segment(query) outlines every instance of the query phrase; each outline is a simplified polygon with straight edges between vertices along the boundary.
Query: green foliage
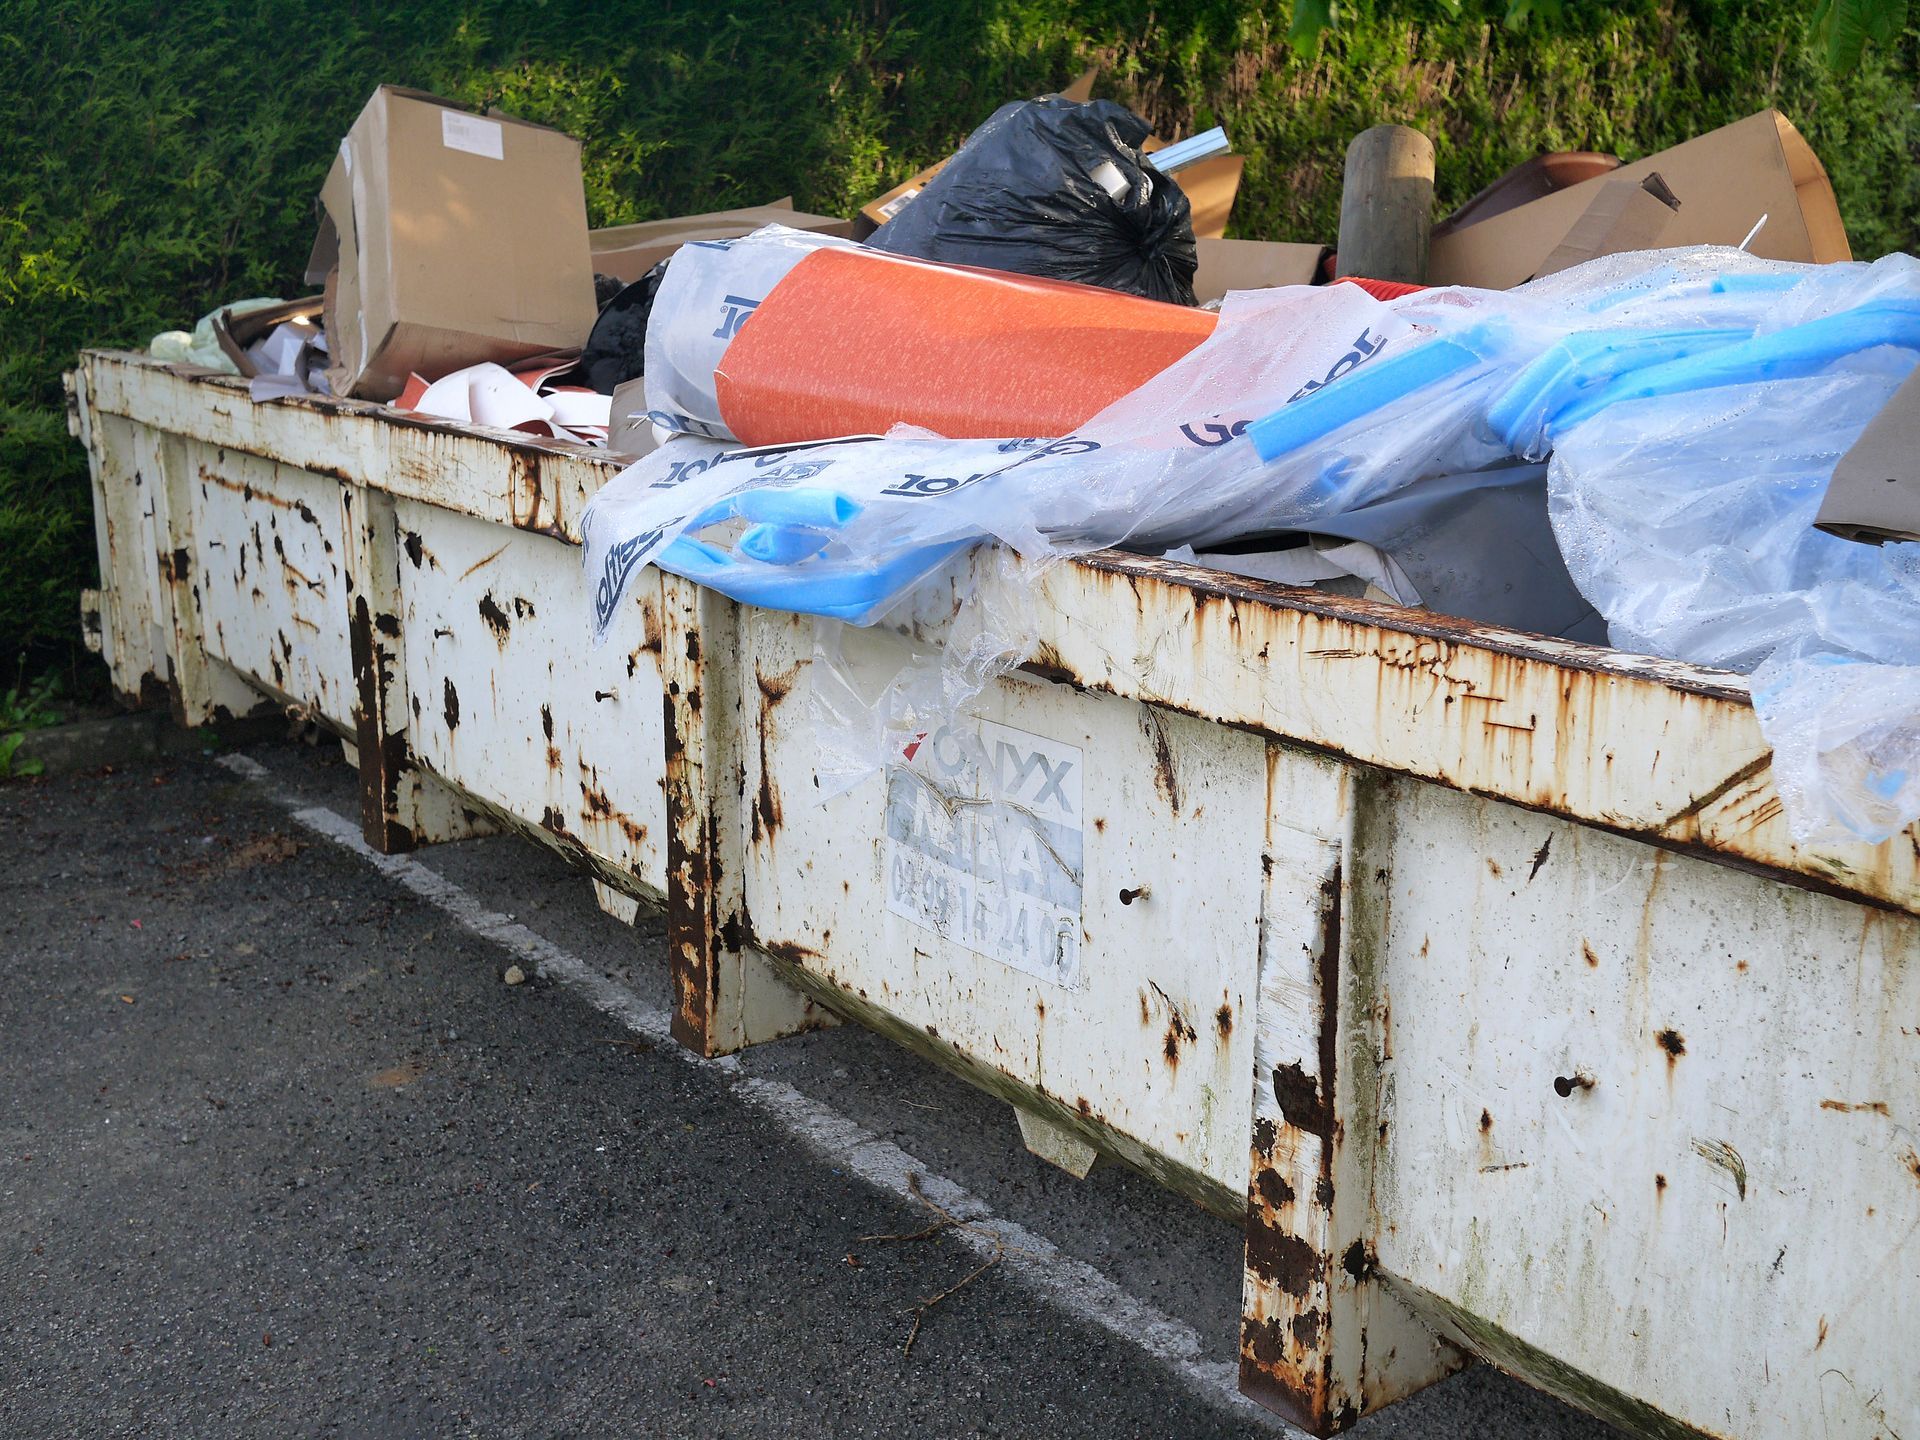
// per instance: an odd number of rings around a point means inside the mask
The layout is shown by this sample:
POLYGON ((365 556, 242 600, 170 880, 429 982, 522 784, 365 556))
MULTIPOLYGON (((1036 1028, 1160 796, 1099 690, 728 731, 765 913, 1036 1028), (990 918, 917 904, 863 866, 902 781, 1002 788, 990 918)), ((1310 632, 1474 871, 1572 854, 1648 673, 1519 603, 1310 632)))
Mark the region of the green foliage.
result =
POLYGON ((17 757, 28 730, 59 724, 61 716, 53 707, 61 689, 58 674, 43 673, 30 680, 24 677, 26 658, 21 656, 21 676, 12 687, 0 695, 0 780, 41 774, 44 767, 38 759, 17 757))
POLYGON ((0 0, 0 605, 0 654, 29 647, 40 665, 68 658, 77 633, 77 592, 95 570, 84 460, 66 432, 60 375, 82 345, 136 346, 234 296, 294 293, 312 237, 313 199, 337 141, 377 82, 407 83, 555 124, 582 137, 589 213, 601 225, 793 196, 805 209, 844 214, 952 148, 1001 101, 1059 86, 1093 62, 1104 69, 1099 92, 1135 107, 1169 137, 1222 122, 1249 161, 1234 221, 1241 236, 1330 239, 1336 227, 1342 153, 1354 132, 1385 120, 1420 126, 1437 140, 1441 206, 1452 207, 1509 166, 1544 148, 1599 148, 1634 157, 1773 104, 1787 111, 1827 161, 1858 255, 1920 248, 1920 35, 1883 0, 1827 0, 1817 43, 1809 28, 1809 0, 1618 0, 1606 7, 1528 0, 1155 0, 739 0, 729 8, 676 0, 617 6, 583 0, 378 0, 315 7, 304 0, 179 0, 164 8, 112 0, 0 0), (1288 21, 1317 15, 1334 23, 1291 38, 1288 21), (1826 62, 1860 48, 1857 67, 1842 76, 1826 62))
POLYGON ((1908 10, 1907 0, 1819 0, 1814 9, 1814 32, 1825 46, 1827 62, 1837 71, 1849 71, 1856 67, 1869 42, 1878 45, 1890 45, 1906 25, 1908 10))

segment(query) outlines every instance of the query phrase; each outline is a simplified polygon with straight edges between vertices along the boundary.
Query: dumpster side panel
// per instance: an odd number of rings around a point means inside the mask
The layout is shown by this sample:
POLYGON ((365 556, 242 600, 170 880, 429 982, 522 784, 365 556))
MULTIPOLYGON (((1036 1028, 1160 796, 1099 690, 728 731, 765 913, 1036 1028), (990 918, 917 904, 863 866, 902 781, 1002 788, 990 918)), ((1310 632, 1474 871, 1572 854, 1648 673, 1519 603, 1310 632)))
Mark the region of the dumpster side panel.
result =
POLYGON ((307 396, 268 404, 253 404, 245 381, 233 376, 164 365, 124 352, 89 351, 82 362, 96 410, 125 416, 189 439, 298 467, 347 483, 367 483, 399 498, 413 499, 515 528, 578 541, 578 520, 588 498, 620 467, 619 462, 589 447, 404 414, 371 402, 307 396))
POLYGON ((1865 1437, 1920 1431, 1920 1046, 1920 922, 1434 787, 1398 781, 1364 844, 1358 873, 1380 925, 1379 986, 1392 1005, 1395 1115, 1379 1156, 1380 1268, 1424 1297, 1462 1340, 1570 1400, 1644 1430, 1664 1415, 1714 1434, 1865 1437))
MULTIPOLYGON (((746 899, 754 941, 773 954, 1084 1118, 1131 1137, 1201 1181, 1209 1197, 1244 1194, 1264 829, 1265 747, 1259 739, 1147 706, 1020 677, 990 687, 959 724, 922 737, 887 772, 824 804, 814 784, 819 744, 806 693, 810 621, 753 610, 742 611, 743 655, 754 679, 745 714, 745 793, 751 807, 746 899)), ((879 669, 898 662, 873 635, 879 669)))
POLYGON ((1793 842, 1771 777, 1769 755, 1739 676, 1676 662, 1493 629, 1435 614, 1226 576, 1161 560, 1104 552, 1083 563, 1053 567, 1042 580, 1043 643, 1033 668, 1069 683, 1128 695, 1463 790, 1581 819, 1665 847, 1767 867, 1794 882, 1920 913, 1920 828, 1880 845, 1793 842))
POLYGON ((206 653, 350 734, 356 690, 346 624, 347 606, 339 483, 331 478, 232 450, 181 439, 192 509, 192 556, 206 653))
POLYGON ((621 643, 590 650, 580 630, 587 603, 577 548, 542 535, 530 534, 407 500, 392 502, 399 549, 400 629, 411 748, 421 763, 445 781, 500 811, 536 823, 557 841, 595 860, 602 879, 659 898, 665 891, 666 806, 664 800, 660 601, 658 583, 639 586, 636 623, 623 629, 621 643))

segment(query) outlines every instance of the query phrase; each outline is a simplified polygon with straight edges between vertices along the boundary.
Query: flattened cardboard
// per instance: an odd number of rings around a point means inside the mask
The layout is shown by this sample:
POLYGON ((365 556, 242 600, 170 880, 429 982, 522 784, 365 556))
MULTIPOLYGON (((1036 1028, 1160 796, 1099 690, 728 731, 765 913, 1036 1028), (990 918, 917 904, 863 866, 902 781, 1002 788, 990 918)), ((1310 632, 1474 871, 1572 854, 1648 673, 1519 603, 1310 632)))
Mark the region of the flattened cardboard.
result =
POLYGON ((737 238, 770 223, 841 237, 852 236, 852 221, 793 210, 791 196, 770 204, 593 230, 589 235, 594 271, 631 283, 643 277, 651 268, 687 242, 737 238))
POLYGON ((1804 138, 1779 111, 1766 110, 1655 155, 1432 240, 1428 276, 1430 284, 1507 289, 1532 277, 1606 185, 1659 172, 1685 204, 1661 238, 1665 245, 1738 245, 1764 213, 1769 218, 1748 248, 1751 253, 1773 259, 1817 263, 1849 260, 1851 253, 1826 171, 1804 138))
POLYGON ((1837 464, 1815 520, 1817 527, 1842 538, 1878 545, 1890 541, 1920 541, 1920 369, 1914 370, 1837 464))
POLYGON ((286 321, 306 317, 319 317, 324 311, 324 297, 314 296, 247 311, 238 315, 230 308, 224 308, 214 314, 210 327, 215 341, 243 378, 253 378, 260 370, 246 348, 286 321))
POLYGON ((1319 283, 1321 264, 1328 249, 1324 245, 1212 238, 1197 240, 1198 264, 1194 280, 1195 298, 1202 304, 1224 297, 1229 291, 1319 283))
POLYGON ((929 166, 862 207, 860 213, 864 234, 856 232, 856 238, 861 238, 883 225, 915 198, 920 192, 946 165, 950 156, 929 166))
POLYGON ((504 361, 584 341, 596 314, 578 143, 560 132, 502 115, 478 116, 422 92, 384 85, 374 92, 347 135, 321 193, 327 219, 309 264, 318 267, 331 257, 325 293, 333 392, 386 400, 400 393, 411 371, 434 377, 484 360, 504 361))
POLYGON ((650 421, 644 392, 645 384, 644 377, 636 377, 621 384, 613 391, 607 445, 610 454, 629 460, 638 460, 658 447, 658 438, 650 421))
POLYGON ((1667 243, 1663 237, 1672 227, 1681 203, 1657 171, 1639 180, 1620 179, 1603 182, 1593 202, 1541 265, 1537 275, 1546 276, 1602 256, 1659 248, 1667 243))
POLYGON ((1223 239, 1245 165, 1245 157, 1233 153, 1196 162, 1180 169, 1170 178, 1179 185, 1189 200, 1193 230, 1196 240, 1223 239))

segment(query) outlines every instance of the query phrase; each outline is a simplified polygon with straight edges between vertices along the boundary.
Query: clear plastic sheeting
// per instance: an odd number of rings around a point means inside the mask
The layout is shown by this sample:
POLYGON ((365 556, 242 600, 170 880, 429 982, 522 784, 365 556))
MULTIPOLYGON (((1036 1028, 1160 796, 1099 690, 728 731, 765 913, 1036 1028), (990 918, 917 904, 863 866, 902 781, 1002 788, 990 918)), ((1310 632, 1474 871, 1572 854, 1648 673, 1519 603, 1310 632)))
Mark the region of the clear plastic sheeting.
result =
POLYGON ((1913 352, 1886 347, 1861 353, 1827 374, 1623 402, 1582 423, 1561 440, 1550 468, 1550 512, 1569 571, 1610 622, 1611 639, 1622 648, 1750 672, 1756 716, 1774 753, 1772 772, 1796 840, 1885 839, 1920 816, 1920 545, 1865 546, 1818 531, 1812 526, 1833 465, 1914 364, 1913 352))
MULTIPOLYGON (((1451 485, 1507 484, 1514 460, 1546 460, 1552 525, 1572 579, 1622 647, 1750 672, 1793 833, 1879 839, 1920 817, 1920 717, 1904 667, 1920 658, 1920 596, 1911 544, 1861 548, 1812 529, 1831 466, 1920 356, 1920 265, 1901 255, 1870 265, 1795 266, 1706 247, 1606 257, 1507 293, 1441 288, 1380 302, 1353 285, 1230 294, 1208 339, 1066 435, 954 441, 904 426, 859 442, 749 450, 730 440, 676 439, 622 474, 592 501, 583 528, 602 635, 634 567, 653 562, 749 603, 912 634, 915 659, 882 682, 854 674, 845 634, 826 627, 815 677, 832 764, 886 765, 925 725, 1031 647, 1031 619, 1009 600, 1060 557, 1107 546, 1207 552, 1263 534, 1350 531, 1330 523, 1447 476, 1451 485), (969 549, 996 540, 1024 557, 1012 578, 997 568, 994 604, 974 600, 982 569, 969 549)), ((759 258, 702 282, 748 300, 776 266, 759 258)), ((659 382, 694 387, 718 335, 659 382)), ((796 246, 749 236, 704 263, 796 246)), ((1514 615, 1503 622, 1552 632, 1560 619, 1514 615)), ((649 334, 649 399, 657 379, 649 334)))

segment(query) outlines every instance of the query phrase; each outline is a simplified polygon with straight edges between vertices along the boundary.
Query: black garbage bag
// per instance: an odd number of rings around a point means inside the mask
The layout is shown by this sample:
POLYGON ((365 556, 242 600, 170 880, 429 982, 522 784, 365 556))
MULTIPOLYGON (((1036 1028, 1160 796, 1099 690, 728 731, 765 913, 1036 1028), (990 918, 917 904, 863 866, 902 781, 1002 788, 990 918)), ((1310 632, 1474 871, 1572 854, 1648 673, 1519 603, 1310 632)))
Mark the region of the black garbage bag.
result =
POLYGON ((1054 96, 1004 105, 985 122, 920 194, 869 239, 869 246, 893 253, 1091 284, 1162 301, 1192 305, 1196 252, 1188 201, 1174 180, 1153 170, 1137 147, 1150 135, 1147 122, 1111 100, 1079 103, 1054 96))
POLYGON ((670 260, 662 260, 636 281, 623 287, 603 305, 574 372, 597 392, 610 395, 624 381, 643 375, 645 338, 651 309, 670 260))

